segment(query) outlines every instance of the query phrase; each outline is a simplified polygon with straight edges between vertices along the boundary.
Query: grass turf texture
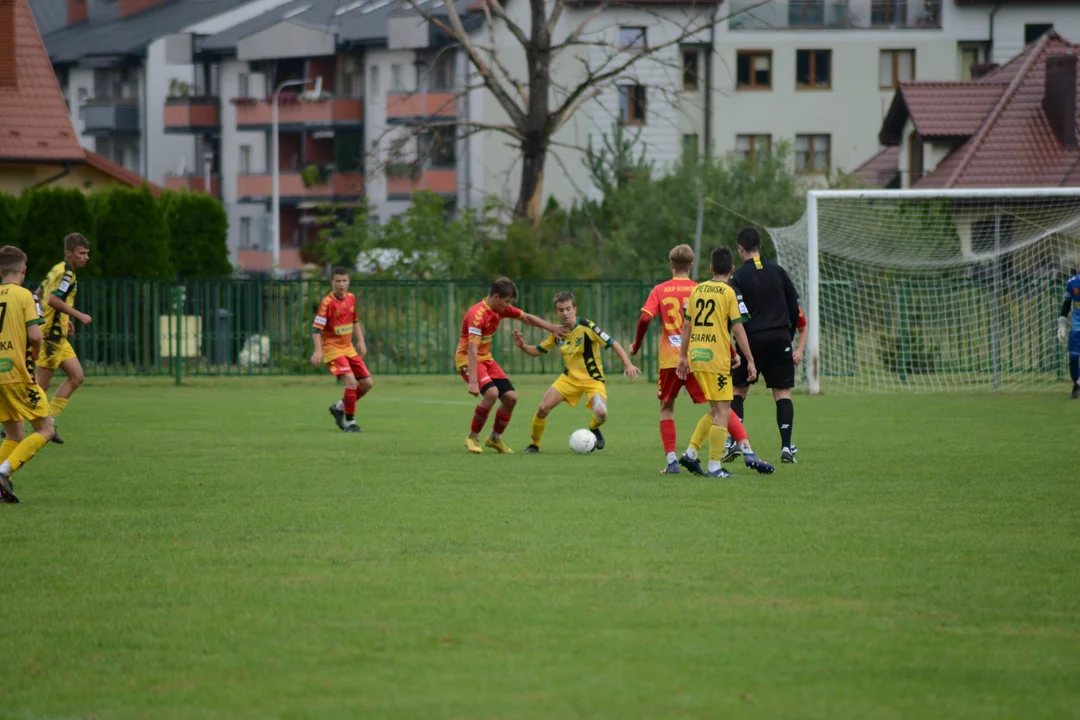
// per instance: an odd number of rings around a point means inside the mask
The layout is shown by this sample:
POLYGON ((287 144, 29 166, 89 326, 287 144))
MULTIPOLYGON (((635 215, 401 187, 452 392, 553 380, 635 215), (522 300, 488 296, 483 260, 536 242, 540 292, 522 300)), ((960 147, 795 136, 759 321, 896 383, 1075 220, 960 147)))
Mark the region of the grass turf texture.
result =
MULTIPOLYGON (((24 505, 0 507, 3 612, 0 627, 0 718, 358 718, 1063 717, 1080 708, 1080 502, 1076 490, 1079 404, 1057 397, 798 397, 795 434, 802 463, 764 478, 733 464, 740 477, 727 481, 654 474, 662 464, 653 387, 612 381, 607 450, 579 458, 567 448, 568 433, 587 424, 587 411, 561 406, 551 415, 541 456, 468 456, 462 446, 473 403, 458 378, 381 378, 359 410, 364 435, 341 434, 326 411, 340 390, 326 378, 199 381, 177 388, 158 382, 90 380, 59 423, 68 444, 48 447, 14 479, 24 505)), ((779 461, 773 406, 759 387, 748 403, 747 427, 761 456, 779 461)), ((550 378, 519 378, 521 403, 506 438, 517 451, 527 444, 529 418, 550 378)), ((700 413, 683 401, 678 416, 681 449, 700 413)))

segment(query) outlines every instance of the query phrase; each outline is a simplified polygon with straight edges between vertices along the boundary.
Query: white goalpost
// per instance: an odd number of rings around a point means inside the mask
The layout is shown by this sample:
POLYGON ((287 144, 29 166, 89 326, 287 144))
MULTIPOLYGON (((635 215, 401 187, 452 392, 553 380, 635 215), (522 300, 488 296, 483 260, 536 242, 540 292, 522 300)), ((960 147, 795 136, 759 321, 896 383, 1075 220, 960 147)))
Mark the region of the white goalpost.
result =
POLYGON ((1060 386, 1067 374, 1064 352, 1054 336, 1064 283, 1076 270, 1080 248, 1080 188, 921 190, 809 190, 805 215, 791 227, 768 229, 781 265, 786 268, 798 288, 809 325, 803 370, 810 393, 1038 391, 1060 386))

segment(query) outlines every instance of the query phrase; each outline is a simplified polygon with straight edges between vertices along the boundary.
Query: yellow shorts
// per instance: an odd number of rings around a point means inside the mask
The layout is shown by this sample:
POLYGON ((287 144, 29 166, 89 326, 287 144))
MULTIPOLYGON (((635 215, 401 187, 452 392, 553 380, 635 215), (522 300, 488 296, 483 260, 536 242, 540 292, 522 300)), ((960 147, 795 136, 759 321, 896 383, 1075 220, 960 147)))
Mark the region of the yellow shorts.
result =
POLYGON ((579 382, 565 375, 561 375, 552 387, 557 390, 571 407, 575 407, 583 395, 587 397, 587 406, 592 407, 594 397, 599 396, 606 402, 607 398, 606 391, 606 385, 600 381, 579 382))
POLYGON ((37 366, 54 371, 58 369, 61 363, 67 360, 78 357, 68 340, 65 338, 58 341, 50 341, 46 340, 43 344, 41 355, 36 363, 37 366))
POLYGON ((18 382, 0 385, 0 422, 18 422, 43 418, 49 415, 50 409, 45 393, 35 382, 28 383, 18 382))
POLYGON ((707 400, 711 402, 716 402, 731 401, 733 398, 733 388, 730 374, 726 374, 706 372, 694 372, 693 374, 702 390, 707 400))

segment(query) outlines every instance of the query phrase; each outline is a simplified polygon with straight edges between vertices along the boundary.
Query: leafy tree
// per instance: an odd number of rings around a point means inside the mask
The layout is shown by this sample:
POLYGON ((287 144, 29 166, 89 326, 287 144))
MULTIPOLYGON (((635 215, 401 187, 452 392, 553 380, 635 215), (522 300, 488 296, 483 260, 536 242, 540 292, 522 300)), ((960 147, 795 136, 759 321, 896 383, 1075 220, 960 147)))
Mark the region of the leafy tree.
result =
POLYGON ((203 278, 226 277, 232 273, 232 267, 229 262, 227 241, 228 227, 227 215, 219 201, 205 194, 183 192, 179 193, 163 193, 159 200, 169 228, 171 256, 175 271, 180 278, 203 278))
MULTIPOLYGON (((63 259, 63 238, 73 232, 83 233, 95 247, 95 223, 87 196, 76 188, 46 187, 25 192, 21 198, 21 214, 17 244, 27 253, 29 260, 27 275, 32 281, 44 278, 50 268, 63 259)), ((85 276, 100 275, 100 265, 92 251, 90 263, 80 275, 85 276)))
POLYGON ((144 187, 140 189, 114 188, 97 193, 94 204, 97 213, 98 255, 101 260, 104 276, 118 278, 173 279, 175 275, 170 253, 169 229, 163 207, 155 201, 148 188, 144 187))
POLYGON ((0 246, 13 245, 19 246, 20 241, 19 226, 21 209, 18 198, 8 193, 0 193, 0 246))

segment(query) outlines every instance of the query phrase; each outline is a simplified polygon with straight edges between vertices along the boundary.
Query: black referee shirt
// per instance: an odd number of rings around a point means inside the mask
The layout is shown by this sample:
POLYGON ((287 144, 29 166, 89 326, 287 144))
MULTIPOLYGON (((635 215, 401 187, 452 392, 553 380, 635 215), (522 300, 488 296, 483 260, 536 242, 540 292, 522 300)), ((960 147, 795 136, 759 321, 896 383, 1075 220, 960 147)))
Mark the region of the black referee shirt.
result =
POLYGON ((792 330, 796 327, 799 313, 798 294, 786 271, 775 263, 759 258, 751 258, 735 272, 732 281, 746 306, 750 318, 744 325, 747 334, 752 335, 779 329, 792 330))

